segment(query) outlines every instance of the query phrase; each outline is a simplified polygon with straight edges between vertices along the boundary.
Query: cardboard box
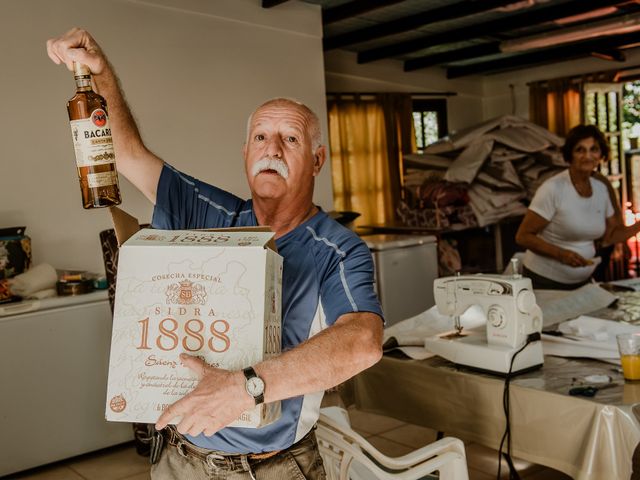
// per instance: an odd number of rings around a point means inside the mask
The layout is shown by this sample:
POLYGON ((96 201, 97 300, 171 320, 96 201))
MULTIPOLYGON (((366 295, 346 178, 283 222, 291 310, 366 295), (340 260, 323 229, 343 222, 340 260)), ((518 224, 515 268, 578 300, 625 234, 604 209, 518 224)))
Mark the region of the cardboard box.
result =
MULTIPOLYGON (((256 229, 231 229, 211 231, 175 231, 144 229, 136 232, 127 215, 114 208, 114 222, 119 241, 134 233, 120 245, 106 406, 106 420, 113 421, 155 423, 163 410, 195 388, 198 376, 180 363, 179 354, 184 352, 200 356, 211 365, 225 369, 238 370, 280 353, 281 337, 281 304, 282 258, 276 253, 273 232, 256 229), (130 224, 123 227, 122 218, 130 224)), ((246 412, 230 426, 256 428, 272 422, 280 416, 280 401, 258 406, 246 412)))

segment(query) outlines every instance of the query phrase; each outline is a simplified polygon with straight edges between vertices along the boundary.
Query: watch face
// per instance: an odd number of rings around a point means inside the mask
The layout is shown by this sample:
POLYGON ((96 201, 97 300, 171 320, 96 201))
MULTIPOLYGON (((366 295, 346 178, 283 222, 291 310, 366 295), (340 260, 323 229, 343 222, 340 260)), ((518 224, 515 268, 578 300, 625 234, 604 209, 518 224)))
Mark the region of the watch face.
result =
POLYGON ((262 379, 258 377, 253 377, 248 379, 246 383, 246 389, 249 394, 254 397, 258 396, 264 393, 264 383, 262 379))

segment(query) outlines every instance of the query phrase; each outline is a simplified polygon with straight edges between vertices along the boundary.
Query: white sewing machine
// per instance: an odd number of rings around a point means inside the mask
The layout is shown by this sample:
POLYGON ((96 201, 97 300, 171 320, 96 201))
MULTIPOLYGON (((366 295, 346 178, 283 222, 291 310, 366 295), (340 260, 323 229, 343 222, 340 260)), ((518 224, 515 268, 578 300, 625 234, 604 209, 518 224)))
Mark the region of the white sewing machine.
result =
MULTIPOLYGON (((536 332, 540 333, 542 328, 542 310, 537 306, 530 279, 517 275, 491 275, 477 274, 438 278, 433 284, 435 301, 438 311, 442 314, 453 316, 457 332, 430 337, 425 340, 425 348, 430 351, 457 364, 503 375, 508 374, 514 354, 525 345, 528 335, 536 332), (475 330, 462 332, 460 317, 471 305, 479 305, 485 313, 486 321, 486 331, 475 330)), ((515 356, 511 373, 522 373, 543 366, 543 355, 541 341, 534 341, 515 356)))

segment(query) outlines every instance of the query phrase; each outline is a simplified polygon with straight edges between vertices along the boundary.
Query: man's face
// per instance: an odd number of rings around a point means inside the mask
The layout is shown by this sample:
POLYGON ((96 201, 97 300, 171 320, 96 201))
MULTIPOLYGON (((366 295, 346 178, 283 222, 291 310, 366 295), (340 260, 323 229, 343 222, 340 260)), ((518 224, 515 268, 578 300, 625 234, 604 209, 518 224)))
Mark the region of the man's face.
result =
POLYGON ((313 190, 313 178, 319 171, 322 164, 312 152, 312 140, 309 133, 310 121, 303 110, 294 105, 284 104, 270 104, 260 108, 252 117, 247 142, 244 148, 245 167, 249 184, 253 197, 265 199, 285 199, 290 202, 311 197, 313 190))

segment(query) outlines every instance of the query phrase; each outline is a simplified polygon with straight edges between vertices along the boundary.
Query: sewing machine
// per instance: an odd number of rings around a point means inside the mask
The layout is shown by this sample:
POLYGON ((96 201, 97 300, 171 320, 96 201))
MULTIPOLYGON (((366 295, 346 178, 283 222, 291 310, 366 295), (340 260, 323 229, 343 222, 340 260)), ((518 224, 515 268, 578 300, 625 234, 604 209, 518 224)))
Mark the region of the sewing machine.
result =
MULTIPOLYGON (((525 345, 528 335, 536 332, 540 333, 542 328, 542 310, 537 306, 530 279, 517 275, 491 275, 479 274, 438 278, 433 283, 435 303, 439 312, 454 317, 456 332, 427 338, 424 344, 426 349, 457 364, 492 373, 503 375, 508 374, 514 354, 525 345), (485 330, 462 331, 460 317, 471 305, 480 305, 487 320, 485 330)), ((531 343, 518 353, 513 361, 512 374, 533 370, 543 365, 543 354, 540 340, 531 343)))

